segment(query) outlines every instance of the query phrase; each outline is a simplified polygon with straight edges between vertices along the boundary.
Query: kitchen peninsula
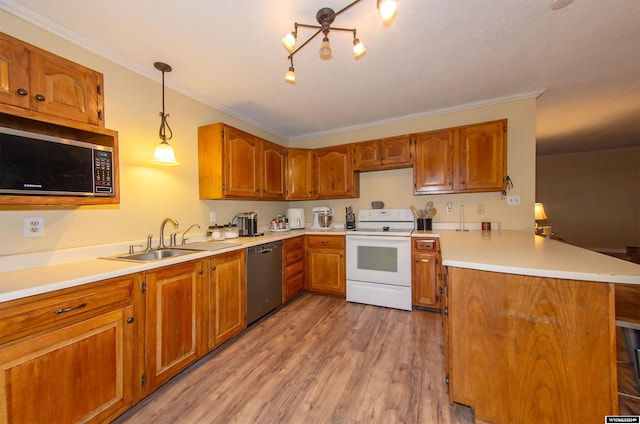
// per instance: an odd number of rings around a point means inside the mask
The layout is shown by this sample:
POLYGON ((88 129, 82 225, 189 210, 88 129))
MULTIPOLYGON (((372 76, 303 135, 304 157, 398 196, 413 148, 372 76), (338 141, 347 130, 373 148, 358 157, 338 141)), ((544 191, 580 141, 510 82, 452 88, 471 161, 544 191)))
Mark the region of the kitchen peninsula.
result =
MULTIPOLYGON (((579 417, 581 422, 602 422, 603 415, 617 413, 613 296, 613 283, 640 284, 640 266, 519 231, 466 232, 435 231, 431 232, 414 232, 414 236, 439 236, 444 264, 448 272, 445 324, 447 371, 451 401, 474 407, 478 418, 493 422, 538 422, 550 417, 552 422, 569 421, 579 417)), ((317 233, 312 230, 298 230, 259 237, 220 242, 224 248, 143 265, 94 258, 118 252, 98 252, 98 248, 90 250, 91 257, 82 256, 80 251, 65 254, 53 252, 42 256, 41 266, 0 273, 0 297, 5 305, 23 298, 55 290, 83 290, 98 281, 120 279, 112 295, 129 293, 128 289, 142 282, 128 277, 157 268, 190 263, 223 255, 265 242, 317 233)), ((143 302, 134 294, 126 303, 134 307, 135 322, 144 321, 144 314, 135 312, 136 302, 143 302)), ((140 346, 144 333, 139 330, 123 338, 140 346)), ((121 317, 109 315, 115 332, 120 331, 121 317)), ((342 238, 344 231, 335 230, 321 233, 342 238)), ((0 355, 10 348, 5 345, 0 348, 0 355)), ((123 311, 127 315, 132 307, 125 305, 123 311)), ((132 368, 140 373, 141 364, 132 368)), ((139 401, 143 392, 133 399, 139 401)))

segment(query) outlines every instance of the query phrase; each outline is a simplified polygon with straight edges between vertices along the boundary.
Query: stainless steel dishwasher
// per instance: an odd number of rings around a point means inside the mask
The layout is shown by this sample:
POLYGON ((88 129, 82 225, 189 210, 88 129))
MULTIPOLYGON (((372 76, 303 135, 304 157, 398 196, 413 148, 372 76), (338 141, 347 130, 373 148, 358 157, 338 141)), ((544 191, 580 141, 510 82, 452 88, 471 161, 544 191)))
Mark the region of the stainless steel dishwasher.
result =
POLYGON ((277 241, 247 248, 246 274, 247 276, 247 325, 251 324, 270 312, 282 304, 282 241, 277 241))

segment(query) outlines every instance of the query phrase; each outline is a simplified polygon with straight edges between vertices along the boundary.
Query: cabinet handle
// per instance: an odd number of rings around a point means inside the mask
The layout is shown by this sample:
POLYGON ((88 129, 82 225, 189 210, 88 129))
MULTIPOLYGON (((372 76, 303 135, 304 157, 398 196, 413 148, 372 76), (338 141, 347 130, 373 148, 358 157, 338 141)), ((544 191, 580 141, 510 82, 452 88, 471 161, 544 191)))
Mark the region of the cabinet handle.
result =
POLYGON ((55 312, 55 314, 60 314, 83 308, 87 306, 87 303, 83 303, 75 307, 65 308, 57 309, 55 312))
POLYGON ((211 267, 211 270, 214 271, 216 270, 216 266, 215 265, 211 267))
POLYGON ((454 185, 453 184, 452 181, 449 181, 448 184, 450 186, 454 185))
POLYGON ((37 94, 35 97, 36 100, 39 101, 44 101, 46 99, 44 95, 40 94, 37 94))
POLYGON ((464 185, 467 183, 465 181, 461 181, 460 184, 460 185, 464 185))
POLYGON ((439 294, 443 294, 443 288, 441 287, 439 287, 438 292, 439 290, 439 294))
POLYGON ((130 324, 134 322, 134 318, 133 317, 129 317, 127 320, 127 323, 130 324))
POLYGON ((26 89, 22 88, 18 88, 17 90, 17 94, 22 95, 20 96, 24 96, 28 95, 28 91, 26 89))
POLYGON ((197 274, 198 273, 200 275, 204 274, 203 273, 203 270, 198 270, 197 274))

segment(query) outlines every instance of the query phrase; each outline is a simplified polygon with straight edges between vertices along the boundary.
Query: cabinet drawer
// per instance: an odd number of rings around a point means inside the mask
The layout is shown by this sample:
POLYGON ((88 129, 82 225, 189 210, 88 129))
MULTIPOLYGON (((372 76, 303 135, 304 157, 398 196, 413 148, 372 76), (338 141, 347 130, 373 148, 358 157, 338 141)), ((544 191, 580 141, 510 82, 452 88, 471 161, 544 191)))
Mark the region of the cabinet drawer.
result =
POLYGON ((298 237, 291 238, 289 239, 285 239, 283 243, 283 247, 286 254, 290 251, 298 249, 303 249, 304 245, 304 237, 300 236, 298 237))
POLYGON ((284 270, 284 279, 286 280, 294 276, 303 272, 304 270, 304 264, 303 260, 298 262, 294 263, 285 267, 284 270))
POLYGON ((437 240, 433 239, 418 239, 414 240, 414 245, 415 249, 422 251, 426 251, 435 252, 437 251, 437 240))
POLYGON ((284 260, 285 267, 286 266, 290 265, 296 262, 302 261, 304 258, 303 250, 299 249, 294 251, 285 253, 284 260))
POLYGON ((115 309, 132 303, 134 286, 138 273, 131 276, 92 284, 88 287, 68 289, 31 298, 21 299, 0 304, 0 344, 40 331, 71 322, 86 318, 100 312, 115 309))
POLYGON ((292 279, 285 282, 284 289, 283 299, 285 303, 286 302, 295 296, 299 293, 304 289, 304 275, 300 273, 300 275, 292 279))
POLYGON ((345 243, 343 236, 307 236, 307 247, 343 248, 345 243))

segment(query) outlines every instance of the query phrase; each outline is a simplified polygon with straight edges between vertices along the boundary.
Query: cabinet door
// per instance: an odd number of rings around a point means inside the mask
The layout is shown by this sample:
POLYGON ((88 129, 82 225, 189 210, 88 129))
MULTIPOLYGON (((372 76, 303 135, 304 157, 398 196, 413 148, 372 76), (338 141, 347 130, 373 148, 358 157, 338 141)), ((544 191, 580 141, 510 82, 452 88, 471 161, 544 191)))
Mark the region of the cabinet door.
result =
POLYGON ((30 98, 29 93, 30 89, 28 72, 24 71, 29 68, 28 61, 28 49, 22 44, 10 37, 0 33, 0 103, 8 104, 26 109, 30 109, 30 98))
POLYGON ((344 248, 344 237, 336 236, 307 236, 306 241, 306 261, 305 265, 306 281, 305 289, 312 292, 334 295, 342 297, 346 297, 346 270, 344 248))
POLYGON ((418 251, 414 251, 413 289, 413 304, 418 306, 438 308, 437 287, 437 275, 436 271, 437 265, 437 255, 418 251))
POLYGON ((456 134, 454 130, 444 130, 418 134, 416 137, 414 164, 414 194, 447 193, 453 192, 454 188, 453 164, 454 158, 454 138, 456 134))
POLYGON ((147 392, 151 392, 205 353, 201 327, 203 320, 202 306, 203 290, 203 261, 194 261, 166 267, 147 273, 146 278, 147 291, 146 296, 146 358, 147 392))
POLYGON ((381 165, 386 168, 406 166, 407 167, 411 166, 412 161, 411 144, 411 136, 407 135, 402 136, 393 137, 380 140, 381 165))
POLYGON ((261 167, 259 139, 249 134, 231 127, 225 125, 224 134, 224 160, 223 165, 225 168, 225 197, 236 198, 257 198, 260 194, 260 183, 261 167))
POLYGON ((245 250, 218 255, 209 260, 208 309, 208 349, 210 350, 238 334, 246 328, 246 301, 245 250))
POLYGON ((263 199, 284 200, 285 196, 285 156, 286 148, 282 146, 263 140, 262 143, 262 177, 261 182, 262 189, 261 196, 263 199))
POLYGON ((30 52, 31 106, 33 110, 55 116, 96 125, 105 126, 102 117, 102 75, 90 69, 43 51, 30 52))
POLYGON ((381 162, 380 144, 378 140, 373 140, 371 141, 361 142, 353 144, 353 156, 354 170, 359 170, 361 171, 373 169, 377 169, 381 162))
POLYGON ((129 306, 93 317, 72 325, 24 339, 0 349, 0 422, 31 423, 55 423, 108 422, 135 402, 132 380, 141 378, 134 371, 135 324, 126 322, 133 314, 133 307, 129 306))
POLYGON ((350 145, 339 145, 326 148, 316 149, 315 154, 315 184, 318 198, 344 198, 353 197, 357 195, 354 191, 354 174, 352 170, 350 156, 350 145))
POLYGON ((459 176, 459 187, 461 191, 503 191, 506 187, 506 120, 468 126, 460 128, 458 172, 459 176))
POLYGON ((313 172, 314 168, 313 161, 313 151, 309 149, 288 148, 287 153, 287 199, 293 200, 306 199, 311 199, 314 194, 313 172))

